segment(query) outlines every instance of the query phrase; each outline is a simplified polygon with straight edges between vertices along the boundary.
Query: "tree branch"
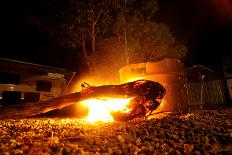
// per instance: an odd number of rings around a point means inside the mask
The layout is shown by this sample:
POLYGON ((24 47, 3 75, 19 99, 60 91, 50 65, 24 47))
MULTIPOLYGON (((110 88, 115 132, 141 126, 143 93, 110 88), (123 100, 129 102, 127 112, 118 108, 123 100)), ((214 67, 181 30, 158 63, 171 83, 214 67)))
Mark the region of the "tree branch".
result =
POLYGON ((98 13, 98 15, 96 19, 93 24, 94 28, 102 12, 102 8, 98 13))

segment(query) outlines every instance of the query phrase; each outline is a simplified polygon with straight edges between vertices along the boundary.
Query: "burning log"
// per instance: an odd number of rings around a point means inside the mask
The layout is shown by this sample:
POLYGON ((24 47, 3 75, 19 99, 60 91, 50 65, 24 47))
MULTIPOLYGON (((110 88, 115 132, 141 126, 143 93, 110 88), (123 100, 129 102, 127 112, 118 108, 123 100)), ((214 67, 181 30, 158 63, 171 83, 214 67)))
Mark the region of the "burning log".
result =
POLYGON ((146 80, 139 80, 127 83, 119 85, 111 85, 95 86, 91 86, 86 83, 82 83, 83 90, 79 92, 73 93, 55 98, 48 100, 35 103, 29 103, 18 105, 1 107, 0 112, 0 119, 11 118, 18 118, 36 115, 38 114, 45 113, 52 110, 59 109, 72 104, 92 98, 109 97, 113 98, 117 97, 124 98, 128 98, 133 97, 132 101, 130 102, 129 107, 131 109, 129 113, 125 113, 117 112, 112 113, 113 117, 117 120, 121 120, 126 121, 138 117, 145 117, 152 113, 153 109, 154 110, 160 105, 161 101, 165 94, 165 89, 162 85, 157 82, 146 80))

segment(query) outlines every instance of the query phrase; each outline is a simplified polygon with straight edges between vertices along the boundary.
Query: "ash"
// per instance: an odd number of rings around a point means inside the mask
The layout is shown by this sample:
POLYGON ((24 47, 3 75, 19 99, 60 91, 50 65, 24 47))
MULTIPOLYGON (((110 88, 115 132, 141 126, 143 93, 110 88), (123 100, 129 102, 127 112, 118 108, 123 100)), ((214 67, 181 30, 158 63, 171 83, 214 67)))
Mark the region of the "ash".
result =
POLYGON ((161 117, 151 118, 147 120, 134 119, 134 120, 126 122, 119 122, 103 123, 99 122, 91 124, 84 120, 78 119, 39 118, 19 119, 14 119, 0 120, 0 154, 39 154, 37 155, 44 154, 68 155, 79 154, 155 154, 171 154, 175 155, 184 154, 232 154, 232 109, 228 109, 226 110, 214 110, 196 111, 192 113, 183 115, 175 113, 169 113, 161 117))

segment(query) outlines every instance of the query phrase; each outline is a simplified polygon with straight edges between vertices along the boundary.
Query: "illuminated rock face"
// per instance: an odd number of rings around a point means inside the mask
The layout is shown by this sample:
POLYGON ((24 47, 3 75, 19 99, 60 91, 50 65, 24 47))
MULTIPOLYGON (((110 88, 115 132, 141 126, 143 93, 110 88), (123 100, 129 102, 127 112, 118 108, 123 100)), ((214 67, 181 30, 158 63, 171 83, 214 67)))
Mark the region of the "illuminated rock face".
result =
POLYGON ((152 80, 153 81, 161 83, 165 88, 167 93, 161 105, 157 110, 172 111, 185 111, 189 108, 188 107, 187 82, 184 70, 184 64, 179 61, 180 60, 167 58, 160 61, 134 64, 127 65, 120 69, 119 73, 120 75, 120 82, 123 83, 132 81, 140 79, 152 80))

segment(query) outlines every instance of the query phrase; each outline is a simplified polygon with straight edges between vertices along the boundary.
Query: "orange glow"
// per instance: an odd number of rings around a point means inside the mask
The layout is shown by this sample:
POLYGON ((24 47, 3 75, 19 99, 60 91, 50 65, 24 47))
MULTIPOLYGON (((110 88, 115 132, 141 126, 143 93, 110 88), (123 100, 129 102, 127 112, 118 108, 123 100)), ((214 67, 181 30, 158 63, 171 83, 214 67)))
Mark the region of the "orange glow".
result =
POLYGON ((123 112, 129 112, 130 109, 127 108, 128 103, 130 102, 131 98, 127 99, 111 98, 102 98, 100 99, 94 99, 86 100, 81 102, 82 104, 88 107, 89 111, 87 118, 88 121, 93 123, 94 122, 100 121, 103 122, 109 122, 114 121, 114 120, 111 114, 109 113, 118 111, 123 112))
POLYGON ((232 17, 232 4, 231 0, 219 0, 215 1, 209 0, 209 2, 213 4, 213 9, 217 11, 217 12, 220 16, 220 18, 227 19, 231 19, 232 17))
POLYGON ((131 82, 139 80, 144 80, 144 77, 130 77, 132 78, 128 78, 125 82, 131 82))
POLYGON ((163 98, 162 101, 158 108, 153 112, 165 111, 167 104, 165 100, 163 98))
POLYGON ((116 85, 120 84, 120 82, 112 79, 113 80, 106 80, 98 79, 97 77, 93 76, 89 77, 83 77, 77 81, 76 82, 73 86, 72 88, 72 92, 74 92, 81 91, 82 89, 81 85, 84 81, 85 82, 91 85, 92 86, 108 85, 116 85))

